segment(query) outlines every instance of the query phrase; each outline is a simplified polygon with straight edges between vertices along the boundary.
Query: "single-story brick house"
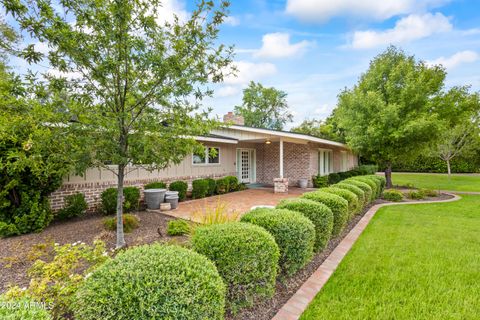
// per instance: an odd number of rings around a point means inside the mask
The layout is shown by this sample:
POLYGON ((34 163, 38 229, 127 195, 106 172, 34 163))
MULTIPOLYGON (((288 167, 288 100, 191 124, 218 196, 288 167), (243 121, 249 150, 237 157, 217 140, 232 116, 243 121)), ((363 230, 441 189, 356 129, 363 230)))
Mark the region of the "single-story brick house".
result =
MULTIPOLYGON (((293 186, 298 185, 299 179, 307 179, 310 187, 312 183, 312 176, 317 174, 324 175, 334 172, 346 171, 356 166, 358 162, 357 156, 344 144, 307 135, 289 132, 255 128, 244 126, 242 118, 229 113, 223 119, 234 124, 212 131, 209 136, 197 137, 198 141, 205 145, 205 156, 199 155, 189 155, 178 165, 174 165, 164 170, 149 172, 141 168, 131 171, 125 178, 125 185, 142 187, 146 184, 153 181, 163 181, 167 183, 177 180, 183 180, 189 183, 196 179, 209 177, 218 178, 229 175, 237 176, 240 182, 251 184, 275 185, 277 191, 283 191, 285 184, 293 186), (218 154, 213 158, 208 152, 209 148, 215 148, 218 154)), ((70 176, 66 177, 62 187, 51 195, 52 209, 56 210, 63 206, 63 198, 67 195, 78 192, 84 193, 89 206, 93 207, 98 204, 101 192, 107 188, 116 186, 116 177, 111 171, 100 168, 91 168, 82 176, 70 176)))

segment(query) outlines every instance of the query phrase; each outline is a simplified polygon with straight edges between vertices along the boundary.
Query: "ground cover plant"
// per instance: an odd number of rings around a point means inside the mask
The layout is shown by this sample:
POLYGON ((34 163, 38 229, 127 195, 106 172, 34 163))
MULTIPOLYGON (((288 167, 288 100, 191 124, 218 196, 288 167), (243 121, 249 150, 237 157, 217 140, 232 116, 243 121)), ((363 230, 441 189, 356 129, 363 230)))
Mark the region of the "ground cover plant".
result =
POLYGON ((383 319, 387 318, 404 319, 475 319, 480 313, 477 294, 480 290, 480 276, 478 272, 480 243, 478 239, 478 231, 480 227, 480 196, 462 195, 462 200, 446 203, 391 206, 380 209, 329 280, 303 314, 301 319, 340 319, 351 318, 353 314, 357 319, 383 319))

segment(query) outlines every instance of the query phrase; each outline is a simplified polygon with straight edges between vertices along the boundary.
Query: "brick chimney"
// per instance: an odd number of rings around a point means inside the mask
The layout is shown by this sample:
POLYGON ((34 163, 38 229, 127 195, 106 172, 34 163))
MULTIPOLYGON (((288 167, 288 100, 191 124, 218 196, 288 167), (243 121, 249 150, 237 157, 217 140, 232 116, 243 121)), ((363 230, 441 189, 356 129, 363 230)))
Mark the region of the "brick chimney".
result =
POLYGON ((244 125, 244 120, 243 116, 234 114, 233 112, 229 112, 223 116, 223 122, 228 123, 226 122, 236 125, 244 125))

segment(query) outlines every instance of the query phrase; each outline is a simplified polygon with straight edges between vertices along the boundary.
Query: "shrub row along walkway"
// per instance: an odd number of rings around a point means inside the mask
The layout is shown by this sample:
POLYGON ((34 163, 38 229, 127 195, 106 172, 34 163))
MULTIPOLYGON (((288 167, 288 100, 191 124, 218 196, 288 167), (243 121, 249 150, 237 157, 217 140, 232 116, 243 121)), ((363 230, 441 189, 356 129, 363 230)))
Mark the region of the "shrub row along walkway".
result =
POLYGON ((416 201, 400 203, 388 203, 378 204, 371 207, 357 224, 340 243, 330 255, 300 288, 277 313, 272 320, 290 320, 299 319, 309 304, 329 279, 342 260, 349 251, 375 214, 381 207, 393 205, 414 204, 422 204, 457 201, 461 198, 455 194, 452 199, 437 201, 424 201, 420 202, 416 201))
POLYGON ((254 206, 265 205, 276 206, 282 199, 289 198, 298 197, 305 192, 313 190, 290 187, 288 193, 274 193, 272 188, 247 189, 247 190, 229 193, 222 195, 209 197, 201 199, 193 200, 179 203, 178 209, 167 211, 162 211, 164 214, 178 218, 200 222, 202 215, 207 210, 212 210, 219 205, 223 205, 228 212, 232 214, 241 216, 248 211, 254 206))

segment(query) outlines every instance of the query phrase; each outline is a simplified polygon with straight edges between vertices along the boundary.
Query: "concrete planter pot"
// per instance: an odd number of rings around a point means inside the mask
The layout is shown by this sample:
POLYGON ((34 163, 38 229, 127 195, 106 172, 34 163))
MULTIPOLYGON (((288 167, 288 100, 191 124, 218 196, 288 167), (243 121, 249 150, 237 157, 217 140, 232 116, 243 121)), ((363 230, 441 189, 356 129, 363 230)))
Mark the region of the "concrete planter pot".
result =
POLYGON ((171 207, 171 209, 176 209, 178 207, 179 197, 178 195, 166 195, 165 197, 165 201, 166 203, 170 203, 171 207))
POLYGON ((165 194, 167 190, 165 189, 146 189, 148 190, 144 190, 144 196, 147 207, 149 209, 155 210, 160 208, 160 204, 164 202, 165 194))
POLYGON ((308 179, 299 179, 299 187, 302 188, 307 188, 308 184, 308 179))

